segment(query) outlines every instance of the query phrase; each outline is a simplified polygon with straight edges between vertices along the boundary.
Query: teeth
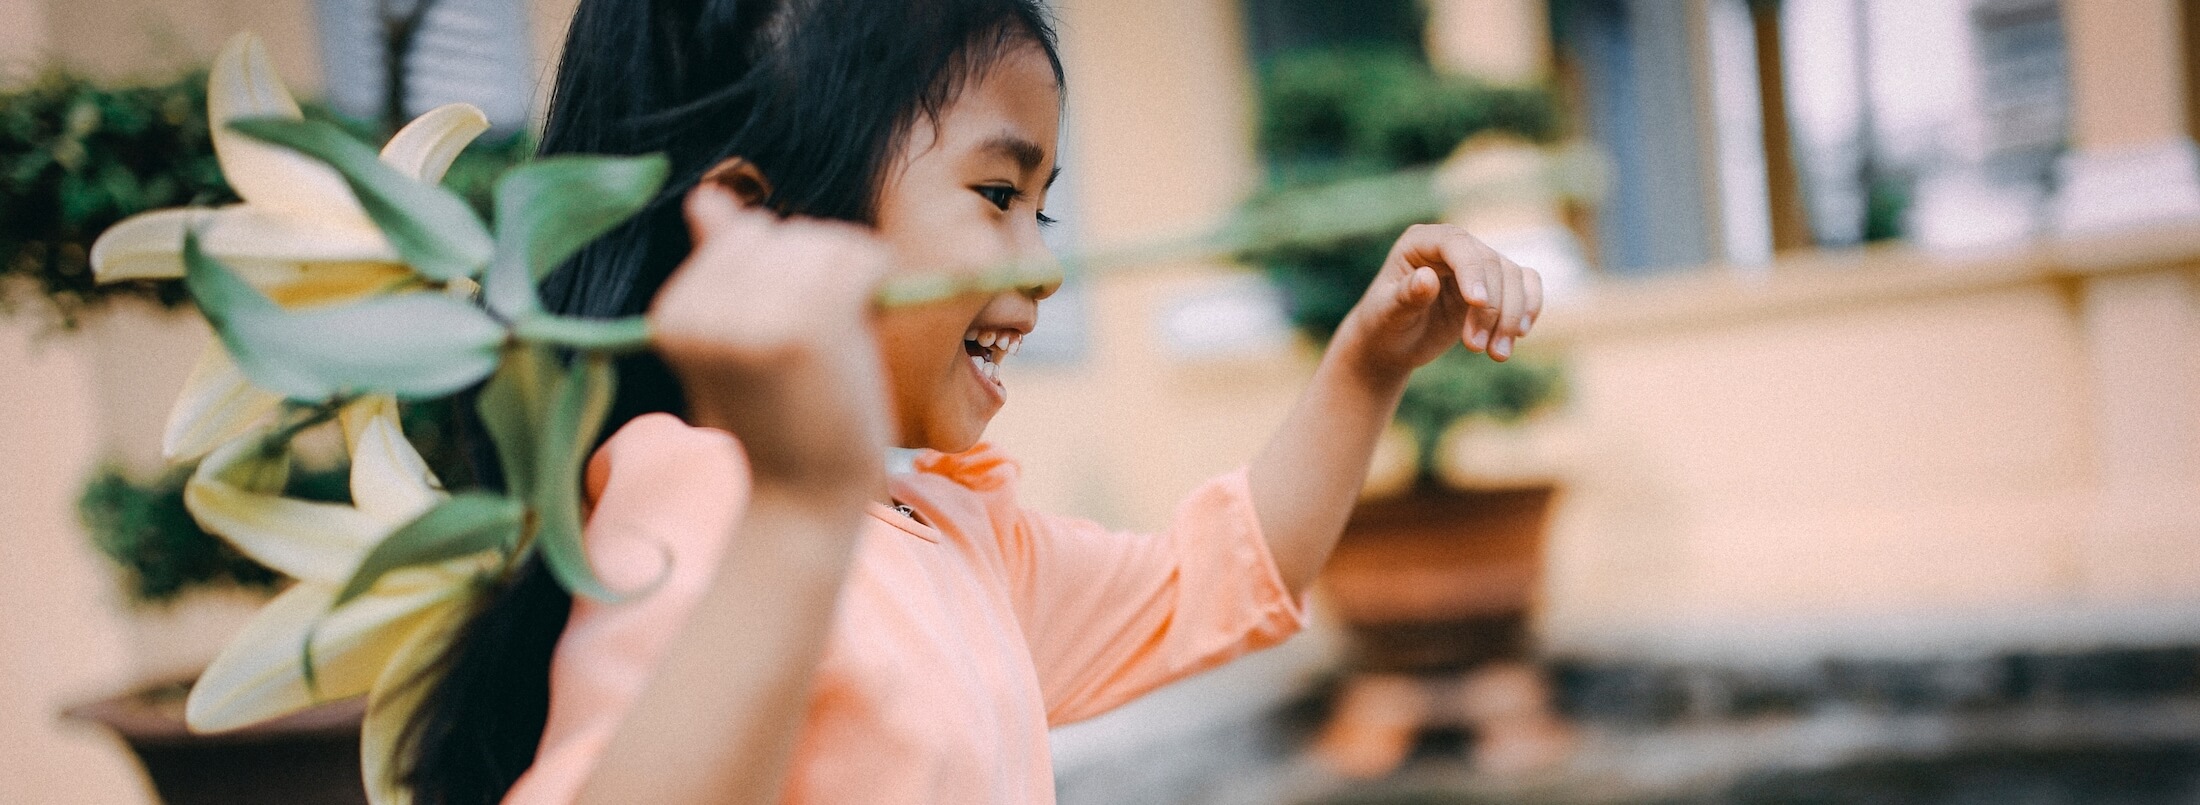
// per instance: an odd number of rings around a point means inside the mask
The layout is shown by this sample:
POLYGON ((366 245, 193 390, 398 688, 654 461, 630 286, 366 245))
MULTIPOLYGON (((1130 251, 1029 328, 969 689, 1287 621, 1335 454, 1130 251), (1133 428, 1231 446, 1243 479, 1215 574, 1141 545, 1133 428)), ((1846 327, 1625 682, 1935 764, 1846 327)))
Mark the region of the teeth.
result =
POLYGON ((998 335, 996 331, 987 331, 980 334, 977 340, 982 346, 991 348, 996 342, 998 335))

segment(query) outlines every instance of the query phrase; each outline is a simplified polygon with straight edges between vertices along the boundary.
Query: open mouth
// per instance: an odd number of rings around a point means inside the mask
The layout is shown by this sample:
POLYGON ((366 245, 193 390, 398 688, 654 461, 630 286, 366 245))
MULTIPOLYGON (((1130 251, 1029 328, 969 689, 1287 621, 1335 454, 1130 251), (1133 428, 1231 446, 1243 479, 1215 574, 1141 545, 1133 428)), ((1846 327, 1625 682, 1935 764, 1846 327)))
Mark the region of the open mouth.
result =
POLYGON ((977 373, 996 387, 1001 385, 999 374, 1000 366, 1005 359, 1018 351, 1023 337, 1021 332, 1005 329, 975 330, 966 333, 963 345, 965 352, 977 373))

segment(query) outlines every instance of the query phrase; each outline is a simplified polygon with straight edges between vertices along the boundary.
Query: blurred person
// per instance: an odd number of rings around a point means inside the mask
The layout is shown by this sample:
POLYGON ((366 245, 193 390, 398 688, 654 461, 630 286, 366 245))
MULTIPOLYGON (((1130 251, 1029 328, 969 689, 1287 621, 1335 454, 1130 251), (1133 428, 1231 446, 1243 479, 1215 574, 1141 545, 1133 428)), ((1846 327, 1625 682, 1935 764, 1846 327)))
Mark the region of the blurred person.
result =
POLYGON ((676 190, 563 267, 545 286, 545 305, 569 316, 651 315, 659 350, 625 359, 605 439, 587 468, 589 558, 616 588, 645 590, 620 603, 571 598, 537 561, 492 595, 451 643, 404 741, 404 775, 419 802, 564 802, 1051 803, 1047 729, 1109 710, 1162 685, 1284 640, 1303 625, 1302 598, 1339 535, 1409 372, 1459 341, 1502 361, 1541 311, 1541 280, 1452 226, 1410 228, 1334 339, 1309 388, 1270 443, 1247 466, 1194 490, 1162 534, 1126 534, 1017 505, 1015 464, 978 439, 1008 395, 997 370, 1032 329, 1055 281, 878 312, 871 303, 876 280, 1048 259, 1040 238, 1065 89, 1052 31, 1037 0, 583 0, 571 25, 542 153, 667 153, 676 190), (913 471, 888 475, 880 458, 893 445, 917 450, 913 471))

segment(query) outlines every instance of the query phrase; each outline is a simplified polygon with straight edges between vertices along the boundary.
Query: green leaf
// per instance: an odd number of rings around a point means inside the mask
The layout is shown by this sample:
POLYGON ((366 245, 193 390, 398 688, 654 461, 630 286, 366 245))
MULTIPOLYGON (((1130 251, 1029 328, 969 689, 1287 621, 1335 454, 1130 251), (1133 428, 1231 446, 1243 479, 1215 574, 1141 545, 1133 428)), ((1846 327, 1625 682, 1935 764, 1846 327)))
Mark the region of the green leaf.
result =
POLYGON ((604 585, 589 564, 582 542, 582 522, 578 498, 583 463, 591 450, 612 398, 615 380, 609 355, 590 354, 577 357, 559 382, 538 444, 533 503, 540 524, 535 540, 554 577, 570 592, 612 602, 624 598, 604 585))
POLYGON ((638 316, 615 319, 587 319, 540 314, 519 317, 514 326, 514 334, 523 340, 590 351, 630 352, 649 348, 650 332, 646 319, 638 316))
POLYGON ((296 400, 321 400, 344 393, 385 392, 412 399, 440 397, 475 383, 495 368, 506 331, 485 312, 455 297, 435 291, 371 297, 359 302, 294 310, 280 307, 201 250, 195 232, 185 233, 186 284, 240 369, 258 386, 296 400))
POLYGON ((538 159, 507 172, 495 186, 495 261, 483 286, 488 306, 505 316, 518 317, 539 307, 533 284, 583 247, 638 213, 658 195, 668 171, 668 163, 661 154, 641 157, 563 156, 538 159))
POLYGON ((528 495, 534 487, 537 439, 549 389, 557 368, 548 348, 516 342, 506 344, 500 366, 478 394, 476 408, 498 456, 503 471, 504 489, 528 495))
POLYGON ((328 121, 275 118, 254 118, 230 122, 231 128, 248 136, 289 148, 328 164, 341 174, 373 221, 379 226, 401 257, 421 275, 440 281, 475 276, 489 263, 494 247, 486 227, 460 197, 445 188, 413 180, 381 161, 376 151, 328 121))
POLYGON ((515 544, 524 519, 525 509, 518 501, 503 496, 467 491, 449 498, 387 536, 369 552, 333 601, 330 609, 338 608, 365 593, 387 573, 409 567, 433 564, 515 544))

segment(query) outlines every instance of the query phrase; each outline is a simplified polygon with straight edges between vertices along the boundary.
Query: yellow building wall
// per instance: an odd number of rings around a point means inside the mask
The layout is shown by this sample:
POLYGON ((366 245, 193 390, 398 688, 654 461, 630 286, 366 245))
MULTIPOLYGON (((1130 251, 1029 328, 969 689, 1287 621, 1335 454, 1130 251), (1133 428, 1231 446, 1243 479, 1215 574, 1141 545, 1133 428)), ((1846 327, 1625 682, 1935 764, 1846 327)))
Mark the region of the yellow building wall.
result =
MULTIPOLYGON (((2106 485, 2101 412, 2128 394, 2157 392, 2200 400, 2200 378, 2188 351, 2200 326, 2189 276, 2200 255, 2200 230, 2159 236, 2104 268, 2073 265, 2069 250, 2043 246, 1959 259, 1899 248, 1784 264, 1768 281, 1717 272, 1629 286, 1610 285, 1555 309, 1543 334, 1563 346, 1575 392, 1567 415, 1586 437, 1554 528, 1542 625, 1549 646, 1563 652, 1752 660, 1805 660, 1829 654, 1902 655, 2200 640, 2200 485, 2151 469, 2146 477, 2168 485, 2143 508, 2116 499, 2106 485), (2127 275, 2168 277, 2171 315, 2149 318, 2145 337, 2124 342, 2123 360, 2151 368, 2149 390, 2130 388, 2098 372, 2096 326, 2077 300, 2098 282, 2127 275)), ((2165 437, 2192 427, 2171 410, 2144 426, 2165 437)), ((2200 452, 2175 444, 2164 466, 2200 467, 2200 452)))

